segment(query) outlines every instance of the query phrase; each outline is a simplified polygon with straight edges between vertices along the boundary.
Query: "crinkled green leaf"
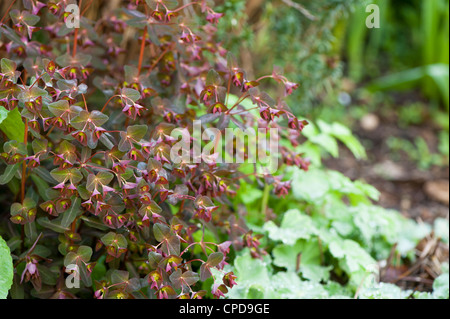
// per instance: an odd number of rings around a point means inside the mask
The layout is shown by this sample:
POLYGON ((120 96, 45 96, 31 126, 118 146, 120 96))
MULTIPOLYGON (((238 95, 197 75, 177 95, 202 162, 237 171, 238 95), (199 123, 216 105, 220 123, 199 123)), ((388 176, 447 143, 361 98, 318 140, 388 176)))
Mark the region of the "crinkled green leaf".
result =
POLYGON ((298 209, 293 209, 286 212, 279 228, 275 223, 271 221, 267 222, 264 226, 264 230, 268 231, 269 237, 273 240, 280 241, 288 245, 294 245, 298 239, 309 239, 313 235, 317 233, 317 230, 309 216, 301 213, 298 209))
POLYGON ((450 274, 447 273, 443 274, 437 278, 435 280, 433 284, 433 295, 435 298, 444 299, 449 299, 449 275, 450 274))
POLYGON ((13 267, 13 263, 10 250, 6 243, 0 235, 0 299, 7 299, 8 292, 12 285, 13 281, 14 270, 13 267))
POLYGON ((319 266, 321 265, 320 255, 320 249, 317 239, 308 241, 300 240, 293 246, 289 245, 279 245, 273 249, 274 264, 280 267, 285 267, 288 271, 297 272, 297 266, 299 266, 299 270, 305 278, 316 282, 327 281, 329 277, 329 268, 319 266))

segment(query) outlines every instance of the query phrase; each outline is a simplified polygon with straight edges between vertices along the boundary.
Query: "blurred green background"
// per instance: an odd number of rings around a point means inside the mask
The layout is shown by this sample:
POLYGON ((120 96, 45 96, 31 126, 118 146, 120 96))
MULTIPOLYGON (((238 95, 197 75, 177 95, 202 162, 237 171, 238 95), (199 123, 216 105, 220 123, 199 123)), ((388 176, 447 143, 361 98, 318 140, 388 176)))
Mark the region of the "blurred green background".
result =
POLYGON ((220 38, 227 39, 226 47, 239 56, 250 72, 270 73, 274 64, 284 68, 290 76, 301 84, 301 88, 291 99, 298 113, 309 112, 317 115, 316 109, 336 103, 331 97, 343 89, 342 77, 348 78, 359 87, 364 86, 374 91, 407 89, 421 92, 420 97, 435 104, 442 104, 448 111, 449 99, 448 95, 449 31, 449 2, 445 0, 405 0, 401 1, 379 0, 375 1, 345 0, 292 1, 288 0, 269 1, 259 0, 232 0, 223 2, 221 10, 227 13, 219 28, 224 35, 220 38), (370 13, 366 13, 366 6, 371 3, 377 4, 380 9, 380 29, 369 29, 366 25, 366 20, 370 13))

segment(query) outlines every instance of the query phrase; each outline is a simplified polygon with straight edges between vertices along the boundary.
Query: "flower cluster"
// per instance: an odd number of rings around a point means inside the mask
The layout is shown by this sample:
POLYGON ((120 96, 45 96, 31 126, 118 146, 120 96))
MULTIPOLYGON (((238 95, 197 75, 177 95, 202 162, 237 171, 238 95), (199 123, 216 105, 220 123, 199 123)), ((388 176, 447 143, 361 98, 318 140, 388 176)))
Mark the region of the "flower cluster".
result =
MULTIPOLYGON (((44 298, 72 298, 79 297, 114 298, 201 298, 207 294, 199 283, 212 277, 215 282, 210 292, 219 298, 236 284, 235 275, 224 271, 231 248, 249 247, 256 258, 265 253, 259 249, 259 236, 253 234, 231 208, 229 198, 235 195, 243 174, 237 164, 171 162, 170 150, 177 141, 169 135, 174 128, 192 129, 194 120, 201 120, 203 126, 223 130, 231 124, 239 127, 278 128, 293 147, 282 147, 282 162, 308 170, 309 161, 294 151, 306 121, 297 120, 281 97, 277 101, 261 90, 264 78, 272 78, 284 85, 288 95, 299 85, 290 82, 277 72, 257 80, 249 79, 234 57, 221 46, 215 35, 222 14, 215 12, 211 1, 201 0, 180 5, 174 0, 134 0, 94 22, 81 16, 79 29, 68 28, 66 22, 72 18, 65 8, 76 1, 50 1, 44 4, 34 0, 24 0, 0 22, 0 108, 4 108, 10 117, 18 116, 17 131, 24 131, 19 141, 7 132, 1 156, 7 167, 3 180, 10 182, 16 175, 21 181, 21 201, 11 206, 10 222, 14 224, 9 235, 19 241, 12 251, 19 256, 16 281, 33 283, 22 288, 26 294, 44 298), (140 48, 135 64, 128 53, 123 34, 135 34, 128 40, 140 48), (73 290, 64 285, 65 279, 72 271, 81 281, 81 289, 73 290), (205 229, 214 229, 218 242, 205 242, 205 229), (231 104, 231 95, 238 98, 231 104)), ((280 176, 261 175, 255 170, 253 176, 263 183, 275 184, 276 195, 285 196, 291 184, 280 176)), ((79 12, 90 10, 88 3, 79 12)))

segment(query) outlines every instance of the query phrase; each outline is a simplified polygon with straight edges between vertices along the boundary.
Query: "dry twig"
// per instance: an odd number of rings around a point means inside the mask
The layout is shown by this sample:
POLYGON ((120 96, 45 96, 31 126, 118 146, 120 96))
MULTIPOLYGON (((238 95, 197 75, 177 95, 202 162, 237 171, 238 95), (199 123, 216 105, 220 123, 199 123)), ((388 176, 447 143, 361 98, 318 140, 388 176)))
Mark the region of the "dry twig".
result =
POLYGON ((296 9, 301 12, 304 16, 310 20, 314 21, 318 19, 308 11, 308 10, 298 3, 294 2, 291 0, 282 0, 285 4, 296 9))

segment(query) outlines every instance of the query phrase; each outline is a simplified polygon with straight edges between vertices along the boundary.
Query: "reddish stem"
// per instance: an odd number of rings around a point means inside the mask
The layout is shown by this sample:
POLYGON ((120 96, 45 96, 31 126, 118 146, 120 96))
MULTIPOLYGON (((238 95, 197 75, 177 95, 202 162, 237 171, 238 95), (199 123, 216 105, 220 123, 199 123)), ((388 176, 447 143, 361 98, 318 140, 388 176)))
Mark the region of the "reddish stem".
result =
MULTIPOLYGON (((78 35, 79 29, 77 28, 76 27, 74 37, 73 50, 72 57, 75 58, 77 49, 78 35)), ((83 7, 82 6, 82 1, 84 0, 80 0, 79 3, 79 8, 83 7)), ((80 17, 81 19, 81 14, 80 17)))
POLYGON ((120 95, 115 95, 111 97, 105 104, 101 111, 103 113, 106 107, 112 99, 116 97, 120 97, 120 95))
POLYGON ((36 79, 32 85, 31 84, 30 89, 32 89, 37 82, 46 74, 49 74, 46 72, 44 73, 36 79))
POLYGON ((157 65, 165 55, 166 54, 170 51, 171 47, 168 47, 158 58, 154 64, 152 65, 147 74, 147 75, 151 75, 150 74, 157 65))
POLYGON ((143 62, 144 52, 146 40, 148 30, 147 25, 144 29, 144 32, 141 45, 139 61, 138 72, 138 77, 141 73, 142 64, 143 62))
POLYGON ((84 101, 85 109, 88 113, 89 111, 87 105, 86 99, 84 94, 82 94, 83 99, 84 101))
POLYGON ((6 12, 2 18, 0 22, 0 25, 2 25, 11 8, 14 4, 16 1, 17 0, 13 0, 9 7, 7 8, 6 12))
POLYGON ((90 6, 93 2, 93 0, 90 0, 90 1, 82 12, 81 15, 82 17, 84 15, 89 8, 90 6))
POLYGON ((187 4, 186 4, 183 6, 174 10, 173 12, 177 12, 182 10, 189 6, 196 4, 201 4, 198 2, 192 2, 187 4))
POLYGON ((269 75, 261 77, 260 78, 255 81, 258 82, 259 82, 264 79, 273 78, 273 76, 272 75, 269 75))
POLYGON ((226 112, 227 115, 229 115, 231 111, 241 103, 247 98, 251 95, 247 95, 244 93, 235 104, 235 105, 226 112))
POLYGON ((232 75, 230 71, 230 73, 228 83, 228 87, 227 92, 226 101, 225 105, 228 106, 228 101, 231 89, 232 75))
POLYGON ((248 112, 252 110, 258 109, 259 107, 260 106, 255 106, 257 107, 252 108, 237 112, 238 113, 233 113, 229 115, 235 116, 233 115, 238 115, 242 114, 246 112, 248 112))
POLYGON ((77 45, 78 33, 78 29, 75 29, 74 40, 73 46, 73 50, 72 57, 75 58, 77 49, 77 45))

